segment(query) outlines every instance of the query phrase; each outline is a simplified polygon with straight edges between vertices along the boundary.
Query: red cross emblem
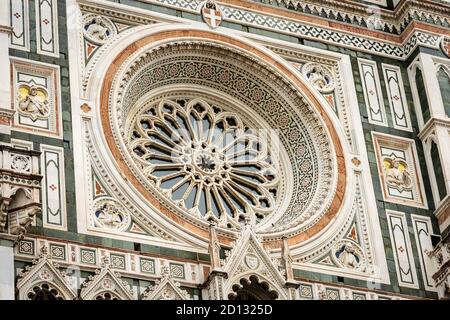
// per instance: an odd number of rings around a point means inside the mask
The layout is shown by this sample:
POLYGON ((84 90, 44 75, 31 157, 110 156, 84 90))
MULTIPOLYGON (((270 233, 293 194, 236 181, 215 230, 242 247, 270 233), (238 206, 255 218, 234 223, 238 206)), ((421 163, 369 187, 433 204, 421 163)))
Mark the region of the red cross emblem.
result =
POLYGON ((208 3, 203 6, 202 11, 203 20, 212 28, 217 28, 220 24, 222 20, 222 14, 220 10, 216 4, 208 6, 208 3))

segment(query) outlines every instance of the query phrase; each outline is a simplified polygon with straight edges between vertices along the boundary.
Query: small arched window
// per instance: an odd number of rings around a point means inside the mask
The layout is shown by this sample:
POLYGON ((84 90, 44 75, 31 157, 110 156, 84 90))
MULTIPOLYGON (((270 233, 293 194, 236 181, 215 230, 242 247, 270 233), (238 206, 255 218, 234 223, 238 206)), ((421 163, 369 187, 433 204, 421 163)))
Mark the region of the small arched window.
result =
POLYGON ((30 300, 64 300, 56 289, 51 287, 46 283, 42 283, 44 284, 34 286, 31 291, 27 295, 30 300))
POLYGON ((443 171, 439 154, 439 152, 437 144, 433 141, 431 141, 431 150, 430 150, 436 182, 437 187, 440 201, 445 198, 445 197, 447 193, 446 188, 443 171))
POLYGON ((431 117, 430 110, 428 102, 427 94, 425 88, 424 79, 423 81, 422 71, 419 69, 417 69, 415 77, 416 85, 417 90, 419 98, 422 114, 424 125, 425 125, 430 118, 431 117))
POLYGON ((444 107, 446 115, 450 118, 450 79, 449 75, 443 67, 441 67, 438 72, 437 76, 439 84, 441 94, 444 107))

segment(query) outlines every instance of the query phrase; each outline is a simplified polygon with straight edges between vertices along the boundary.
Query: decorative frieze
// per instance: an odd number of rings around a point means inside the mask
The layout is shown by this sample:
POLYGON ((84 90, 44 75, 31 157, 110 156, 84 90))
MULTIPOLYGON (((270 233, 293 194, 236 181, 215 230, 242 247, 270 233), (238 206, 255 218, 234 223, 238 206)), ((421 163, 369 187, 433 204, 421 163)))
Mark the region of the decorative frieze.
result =
POLYGON ((326 284, 309 282, 305 282, 301 281, 298 289, 299 295, 300 300, 403 300, 408 299, 407 297, 397 296, 386 293, 386 294, 381 293, 372 291, 364 291, 353 288, 341 286, 335 286, 326 284))
POLYGON ((417 276, 413 253, 412 251, 408 228, 405 213, 395 211, 387 210, 386 214, 388 222, 390 236, 397 274, 397 278, 400 286, 415 288, 419 288, 417 280, 417 276))
POLYGON ((126 275, 143 279, 154 279, 161 276, 160 270, 161 266, 167 266, 172 277, 188 285, 199 284, 204 281, 203 273, 201 272, 202 264, 195 264, 145 255, 140 255, 133 252, 126 252, 114 250, 107 250, 100 248, 90 247, 72 243, 66 243, 61 241, 31 238, 27 237, 20 240, 15 248, 15 252, 16 260, 23 261, 30 261, 37 258, 41 251, 35 249, 40 247, 45 244, 49 249, 48 254, 63 267, 68 267, 90 271, 100 268, 105 257, 109 259, 110 268, 121 273, 126 275))
POLYGON ((151 286, 144 292, 142 296, 142 300, 191 300, 192 298, 186 291, 180 288, 180 284, 172 278, 174 278, 167 267, 161 267, 161 279, 158 279, 153 286, 151 286))
POLYGON ((87 280, 83 282, 80 294, 80 298, 83 300, 133 300, 134 293, 127 282, 121 279, 121 274, 113 270, 112 271, 113 266, 108 257, 104 257, 101 265, 101 269, 97 269, 95 275, 89 276, 87 280))
POLYGON ((76 291, 70 284, 68 277, 59 269, 59 265, 52 259, 47 247, 42 247, 38 259, 33 261, 33 265, 27 267, 19 273, 17 282, 18 298, 21 300, 73 300, 76 296, 76 291))
POLYGON ((407 205, 426 208, 427 204, 424 195, 422 177, 415 144, 414 140, 383 134, 376 132, 372 132, 372 136, 377 160, 378 171, 384 198, 387 201, 407 205))
MULTIPOLYGON (((420 30, 413 31, 402 43, 394 43, 372 38, 361 37, 361 33, 356 35, 340 32, 334 29, 327 29, 320 27, 276 16, 241 8, 221 5, 222 19, 228 21, 235 23, 249 25, 264 29, 285 33, 315 41, 320 41, 372 53, 375 52, 383 56, 387 56, 396 59, 405 60, 414 50, 419 45, 427 47, 439 48, 441 36, 420 30)), ((191 12, 200 13, 200 5, 204 1, 166 0, 146 0, 155 2, 172 7, 181 8, 191 12)), ((117 15, 115 7, 110 7, 109 10, 101 9, 109 15, 117 15)), ((131 19, 140 20, 141 12, 136 16, 129 15, 131 19)), ((89 7, 84 2, 81 7, 89 7)), ((151 15, 151 10, 147 12, 151 15)))

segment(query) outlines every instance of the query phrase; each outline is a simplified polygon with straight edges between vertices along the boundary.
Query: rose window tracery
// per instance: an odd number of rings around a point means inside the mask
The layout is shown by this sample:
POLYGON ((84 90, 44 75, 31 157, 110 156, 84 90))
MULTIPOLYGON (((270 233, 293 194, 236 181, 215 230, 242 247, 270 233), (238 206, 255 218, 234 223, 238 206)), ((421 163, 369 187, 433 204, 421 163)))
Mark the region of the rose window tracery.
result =
POLYGON ((56 289, 52 287, 47 283, 42 283, 41 285, 37 285, 33 287, 31 291, 27 294, 27 297, 31 300, 64 300, 64 299, 56 289))
MULTIPOLYGON (((174 215, 196 228, 207 229, 207 220, 215 220, 222 233, 240 229, 243 222, 254 225, 257 231, 277 238, 283 232, 294 234, 306 231, 323 219, 324 226, 335 213, 344 191, 336 188, 345 178, 345 166, 337 136, 329 119, 324 122, 324 112, 315 110, 308 99, 290 81, 269 64, 256 60, 250 53, 216 43, 190 40, 173 40, 141 50, 118 62, 110 75, 111 83, 105 83, 106 94, 102 96, 101 114, 108 115, 101 120, 108 145, 120 168, 121 172, 158 214, 162 214, 175 221, 174 215)), ((314 68, 309 75, 325 75, 327 89, 334 80, 325 73, 314 68)))
POLYGON ((234 223, 245 220, 258 221, 262 219, 274 209, 277 197, 277 189, 280 180, 278 168, 268 147, 264 132, 248 128, 237 114, 225 110, 216 104, 211 104, 201 99, 178 99, 174 100, 164 99, 154 104, 136 117, 135 124, 130 137, 130 149, 148 177, 180 206, 186 209, 191 213, 207 219, 219 220, 234 223))

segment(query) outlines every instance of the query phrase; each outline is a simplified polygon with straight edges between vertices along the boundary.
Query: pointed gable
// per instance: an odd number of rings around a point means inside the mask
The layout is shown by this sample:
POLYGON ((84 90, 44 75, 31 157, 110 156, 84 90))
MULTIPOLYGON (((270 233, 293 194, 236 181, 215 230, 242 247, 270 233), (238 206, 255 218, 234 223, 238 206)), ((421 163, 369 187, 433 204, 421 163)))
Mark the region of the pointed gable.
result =
POLYGON ((228 275, 227 287, 231 287, 234 283, 238 282, 240 278, 252 275, 259 276, 260 280, 268 281, 280 294, 280 298, 284 298, 284 287, 286 283, 285 279, 279 268, 280 260, 272 259, 267 251, 263 247, 257 236, 248 225, 246 226, 242 235, 226 258, 222 264, 223 269, 228 275))
POLYGON ((161 271, 162 275, 161 279, 156 281, 155 285, 151 286, 147 291, 143 293, 142 300, 192 300, 191 296, 184 290, 181 289, 179 283, 173 280, 167 267, 163 267, 161 271))
POLYGON ((133 300, 133 292, 128 283, 122 279, 120 274, 111 270, 110 260, 107 256, 103 260, 101 269, 97 270, 95 275, 89 277, 87 281, 83 283, 80 295, 81 299, 86 300, 133 300))
POLYGON ((56 262, 52 261, 50 254, 48 254, 46 245, 41 248, 41 252, 37 260, 34 260, 32 266, 28 266, 19 274, 17 284, 17 289, 19 293, 19 300, 26 300, 31 299, 31 295, 35 293, 35 289, 42 288, 43 285, 49 289, 56 299, 68 300, 72 300, 76 298, 76 291, 71 286, 65 274, 59 270, 59 266, 56 262))

